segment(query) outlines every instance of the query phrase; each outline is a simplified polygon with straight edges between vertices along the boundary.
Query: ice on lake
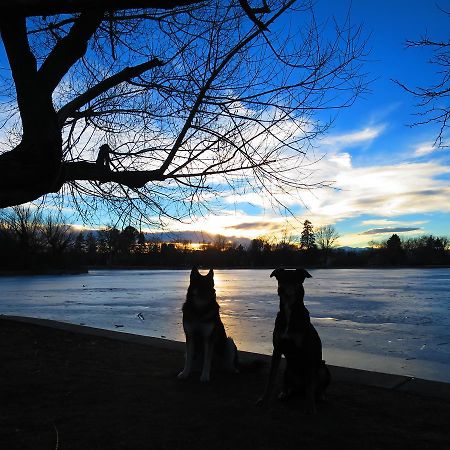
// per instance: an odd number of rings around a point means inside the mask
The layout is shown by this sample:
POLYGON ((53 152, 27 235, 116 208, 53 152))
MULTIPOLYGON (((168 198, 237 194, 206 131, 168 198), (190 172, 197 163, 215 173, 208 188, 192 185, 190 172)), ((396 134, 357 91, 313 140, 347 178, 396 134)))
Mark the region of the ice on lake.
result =
MULTIPOLYGON (((326 361, 332 364, 450 382, 450 268, 437 269, 344 269, 310 270, 313 278, 305 280, 305 303, 322 339, 326 361)), ((0 277, 0 314, 45 318, 113 330, 184 341, 181 323, 181 309, 189 279, 189 270, 105 270, 79 275, 0 277)), ((239 349, 268 354, 273 350, 271 341, 274 320, 278 307, 275 279, 269 277, 271 270, 215 270, 217 296, 221 307, 221 315, 229 335, 233 336, 239 349)))

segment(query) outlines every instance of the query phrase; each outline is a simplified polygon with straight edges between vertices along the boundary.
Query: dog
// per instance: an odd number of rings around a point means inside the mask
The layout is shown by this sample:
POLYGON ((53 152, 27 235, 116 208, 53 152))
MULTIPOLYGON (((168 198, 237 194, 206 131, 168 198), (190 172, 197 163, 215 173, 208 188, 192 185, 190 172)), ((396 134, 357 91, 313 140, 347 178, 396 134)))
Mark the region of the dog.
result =
POLYGON ((216 292, 214 288, 214 273, 212 269, 204 276, 199 273, 198 269, 194 267, 190 275, 190 284, 187 291, 186 300, 182 307, 183 317, 182 323, 186 338, 186 345, 185 364, 183 369, 178 375, 179 379, 187 379, 195 368, 196 362, 201 362, 201 372, 200 381, 209 382, 211 368, 214 358, 214 365, 224 370, 237 373, 237 348, 233 340, 227 336, 219 312, 220 307, 216 300, 216 292))
POLYGON ((286 368, 284 374, 281 392, 278 399, 285 399, 296 392, 300 392, 305 396, 308 412, 316 413, 316 401, 324 398, 325 391, 331 380, 330 373, 322 358, 322 346, 320 337, 311 322, 309 312, 304 304, 304 292, 303 283, 306 278, 311 278, 310 274, 304 269, 289 270, 278 268, 271 273, 270 277, 274 277, 278 280, 279 311, 276 317, 273 335, 273 351, 268 381, 264 393, 257 403, 266 404, 272 392, 275 382, 282 355, 286 358, 286 368))

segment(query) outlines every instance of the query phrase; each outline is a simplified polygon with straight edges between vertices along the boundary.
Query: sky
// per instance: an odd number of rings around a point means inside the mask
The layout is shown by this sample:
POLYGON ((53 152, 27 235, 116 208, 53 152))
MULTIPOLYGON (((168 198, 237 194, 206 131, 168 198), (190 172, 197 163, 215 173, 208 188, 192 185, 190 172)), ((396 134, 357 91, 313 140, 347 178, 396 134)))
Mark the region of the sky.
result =
POLYGON ((352 22, 363 26, 364 35, 368 37, 368 54, 364 68, 371 82, 368 91, 350 108, 338 112, 328 133, 315 143, 314 154, 321 160, 314 165, 315 173, 321 180, 333 180, 333 188, 307 191, 299 197, 287 199, 287 203, 294 216, 272 208, 269 200, 257 192, 242 196, 224 195, 219 208, 187 223, 167 222, 165 230, 180 231, 194 230, 231 236, 251 238, 274 233, 296 235, 300 234, 304 219, 310 220, 314 226, 333 225, 340 235, 339 246, 366 247, 370 241, 385 240, 395 232, 404 238, 425 234, 450 235, 450 150, 432 149, 438 128, 431 126, 409 127, 415 120, 415 100, 391 80, 396 79, 412 87, 432 84, 435 79, 435 69, 427 63, 430 54, 420 49, 405 48, 406 39, 418 39, 426 34, 437 39, 449 40, 449 18, 437 8, 450 9, 450 1, 406 0, 316 0, 317 16, 334 14, 338 21, 344 19, 349 9, 352 22))
POLYGON ((351 108, 340 111, 327 135, 316 144, 315 152, 324 158, 313 167, 320 179, 334 181, 333 188, 306 192, 299 198, 289 199, 289 206, 295 213, 295 219, 270 210, 269 201, 257 193, 238 198, 229 197, 224 201, 222 213, 207 215, 190 224, 168 224, 169 228, 180 230, 203 230, 228 236, 255 237, 276 232, 298 235, 301 231, 303 220, 308 219, 316 226, 333 225, 340 235, 339 246, 366 247, 370 241, 384 241, 395 232, 404 239, 425 234, 450 235, 450 150, 432 149, 438 128, 431 126, 409 127, 415 120, 416 100, 391 80, 396 79, 412 87, 432 84, 435 79, 435 69, 427 63, 430 54, 420 49, 405 48, 406 39, 415 40, 427 34, 438 39, 448 40, 449 19, 437 7, 449 9, 450 2, 393 0, 324 1, 318 0, 316 4, 318 15, 332 13, 339 19, 344 19, 350 7, 351 22, 363 25, 370 52, 366 59, 365 69, 371 81, 370 91, 362 96, 351 108))

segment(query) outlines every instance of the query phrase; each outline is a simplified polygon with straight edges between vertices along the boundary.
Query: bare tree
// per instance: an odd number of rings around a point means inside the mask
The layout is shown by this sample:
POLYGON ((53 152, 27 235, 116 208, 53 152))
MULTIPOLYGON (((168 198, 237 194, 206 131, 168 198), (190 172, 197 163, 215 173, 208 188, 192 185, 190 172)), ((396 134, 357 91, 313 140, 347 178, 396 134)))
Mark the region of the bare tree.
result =
POLYGON ((181 218, 225 186, 235 188, 264 189, 275 195, 326 184, 308 182, 305 155, 311 141, 326 129, 326 124, 317 120, 316 113, 324 110, 350 106, 365 87, 364 75, 360 73, 364 47, 360 29, 346 22, 339 28, 333 21, 334 38, 327 41, 325 30, 317 24, 309 1, 279 0, 248 2, 244 0, 201 2, 194 0, 115 0, 53 2, 46 0, 0 1, 0 33, 9 64, 1 84, 2 101, 0 116, 4 139, 0 163, 0 208, 37 199, 47 194, 49 199, 70 199, 81 214, 95 210, 96 200, 107 201, 110 212, 120 217, 136 213, 140 215, 181 218))
MULTIPOLYGON (((434 84, 429 86, 423 86, 411 87, 397 80, 393 80, 405 90, 417 98, 418 102, 417 106, 418 110, 417 115, 421 118, 412 125, 437 124, 438 128, 437 135, 434 142, 434 146, 441 148, 448 147, 448 132, 450 120, 450 106, 449 102, 450 94, 450 40, 444 41, 439 41, 425 36, 420 39, 415 41, 411 40, 407 40, 407 47, 428 49, 432 53, 428 62, 435 68, 438 81, 434 84)), ((443 11, 450 18, 450 12, 443 11)))
POLYGON ((219 251, 223 251, 226 250, 229 244, 228 240, 225 236, 218 234, 220 235, 216 235, 212 243, 212 247, 219 251))
POLYGON ((53 255, 58 255, 64 252, 74 241, 74 236, 72 232, 71 226, 65 223, 60 215, 56 215, 49 214, 43 223, 42 230, 43 237, 46 243, 51 249, 53 255))
POLYGON ((36 251, 40 246, 42 239, 42 228, 43 220, 41 212, 38 210, 29 206, 16 206, 0 212, 0 228, 1 232, 6 234, 13 240, 17 242, 21 251, 25 256, 36 251))
POLYGON ((316 228, 314 235, 315 235, 315 241, 320 250, 327 256, 332 248, 336 245, 338 240, 340 236, 335 228, 331 225, 327 225, 316 228))

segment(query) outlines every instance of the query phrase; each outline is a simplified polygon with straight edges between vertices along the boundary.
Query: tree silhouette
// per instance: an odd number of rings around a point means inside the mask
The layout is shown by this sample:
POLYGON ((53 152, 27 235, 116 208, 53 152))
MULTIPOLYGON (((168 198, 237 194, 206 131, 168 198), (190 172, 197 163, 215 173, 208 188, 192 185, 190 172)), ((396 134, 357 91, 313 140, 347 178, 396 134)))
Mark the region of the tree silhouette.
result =
POLYGON ((326 129, 314 117, 319 110, 349 106, 365 86, 360 70, 364 47, 359 29, 344 23, 327 43, 324 32, 316 23, 309 3, 284 0, 265 2, 230 1, 201 2, 193 0, 112 0, 56 2, 45 0, 21 0, 12 2, 0 0, 0 31, 9 64, 0 88, 3 98, 0 127, 7 133, 0 153, 0 208, 20 204, 50 193, 71 194, 73 205, 88 218, 96 199, 107 202, 112 213, 131 215, 131 211, 150 217, 181 217, 202 203, 202 194, 208 195, 226 185, 260 187, 273 194, 312 187, 296 168, 301 167, 309 142, 326 129))
POLYGON ((302 249, 305 250, 311 250, 316 248, 315 238, 314 231, 312 224, 309 220, 305 220, 303 224, 303 228, 300 239, 300 244, 302 249))
POLYGON ((129 253, 132 249, 137 243, 139 235, 139 233, 137 229, 129 225, 123 229, 120 234, 120 248, 121 252, 125 253, 129 253))
MULTIPOLYGON (((450 97, 450 40, 445 40, 439 41, 424 35, 420 40, 407 40, 407 46, 413 48, 421 48, 429 50, 431 55, 428 62, 434 67, 438 80, 434 85, 412 87, 398 80, 394 80, 398 85, 418 99, 417 107, 419 119, 412 125, 421 125, 434 123, 438 125, 438 131, 434 143, 435 146, 441 148, 448 147, 448 133, 450 118, 450 105, 448 100, 450 97)), ((442 11, 445 15, 446 14, 450 20, 450 12, 442 11)))
POLYGON ((74 252, 78 255, 86 253, 87 249, 87 244, 85 236, 84 236, 83 232, 79 232, 76 236, 73 245, 74 252))
POLYGON ((317 245, 322 253, 325 265, 326 264, 331 251, 335 247, 340 236, 336 229, 331 225, 327 225, 319 227, 315 231, 315 241, 317 245))
POLYGON ((388 260, 390 264, 397 264, 401 262, 403 258, 404 254, 402 243, 400 238, 397 234, 393 234, 386 242, 385 247, 387 255, 388 260))
MULTIPOLYGON (((56 255, 62 254, 74 241, 73 234, 70 225, 65 224, 60 216, 56 216, 49 214, 43 223, 43 227, 42 231, 43 237, 46 243, 51 249, 53 254, 56 255)), ((77 243, 81 245, 79 238, 77 243)), ((81 235, 79 234, 77 238, 81 235)))
POLYGON ((25 259, 26 258, 38 249, 42 242, 42 226, 43 220, 41 212, 32 208, 29 206, 17 206, 7 210, 1 211, 0 216, 0 227, 3 233, 7 234, 13 241, 17 242, 19 248, 25 259))
POLYGON ((36 208, 20 206, 0 211, 0 269, 8 271, 23 270, 37 272, 59 270, 80 271, 87 267, 165 267, 190 268, 194 265, 221 267, 258 267, 297 266, 318 267, 325 262, 327 267, 362 267, 375 265, 380 266, 403 264, 415 266, 432 265, 448 265, 450 261, 450 238, 442 236, 425 235, 404 240, 395 235, 369 249, 355 251, 339 248, 333 250, 333 258, 324 261, 320 252, 315 251, 315 246, 308 250, 303 249, 287 240, 285 236, 266 235, 251 241, 246 248, 236 242, 225 242, 221 236, 212 237, 212 242, 201 247, 194 246, 187 240, 169 243, 150 238, 129 225, 121 231, 112 226, 99 231, 79 232, 74 239, 74 230, 50 215, 43 216, 42 211, 36 208))

